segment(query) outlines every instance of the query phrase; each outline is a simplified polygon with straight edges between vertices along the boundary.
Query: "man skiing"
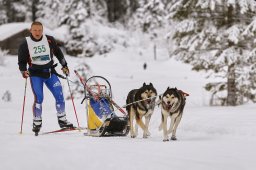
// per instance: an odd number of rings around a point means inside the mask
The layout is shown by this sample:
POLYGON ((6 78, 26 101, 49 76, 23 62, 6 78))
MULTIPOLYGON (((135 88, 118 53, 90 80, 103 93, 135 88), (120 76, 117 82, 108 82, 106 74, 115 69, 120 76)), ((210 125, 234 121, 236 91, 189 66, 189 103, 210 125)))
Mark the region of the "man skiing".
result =
POLYGON ((43 27, 42 23, 38 22, 32 22, 30 30, 30 36, 25 38, 25 39, 21 44, 18 51, 18 61, 19 69, 24 79, 30 77, 31 87, 34 95, 33 114, 33 127, 32 131, 37 135, 42 125, 42 113, 43 91, 43 84, 45 84, 54 96, 56 103, 56 107, 59 126, 62 128, 72 128, 73 124, 67 121, 65 110, 65 103, 61 84, 57 76, 54 66, 53 55, 55 55, 59 62, 62 66, 63 73, 67 76, 69 75, 69 71, 67 63, 61 50, 57 45, 55 40, 52 36, 44 35, 43 32, 43 27))

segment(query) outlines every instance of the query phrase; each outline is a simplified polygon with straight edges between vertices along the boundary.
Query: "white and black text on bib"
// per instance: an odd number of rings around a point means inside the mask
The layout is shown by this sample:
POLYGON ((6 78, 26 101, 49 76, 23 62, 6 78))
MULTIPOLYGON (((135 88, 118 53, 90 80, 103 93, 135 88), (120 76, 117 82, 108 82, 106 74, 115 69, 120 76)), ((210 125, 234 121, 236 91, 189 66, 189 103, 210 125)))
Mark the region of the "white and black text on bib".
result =
POLYGON ((32 40, 30 37, 26 37, 26 41, 27 41, 29 52, 31 59, 31 63, 34 64, 39 65, 43 65, 49 63, 51 60, 50 53, 50 49, 49 44, 45 35, 43 35, 42 40, 37 42, 32 40))

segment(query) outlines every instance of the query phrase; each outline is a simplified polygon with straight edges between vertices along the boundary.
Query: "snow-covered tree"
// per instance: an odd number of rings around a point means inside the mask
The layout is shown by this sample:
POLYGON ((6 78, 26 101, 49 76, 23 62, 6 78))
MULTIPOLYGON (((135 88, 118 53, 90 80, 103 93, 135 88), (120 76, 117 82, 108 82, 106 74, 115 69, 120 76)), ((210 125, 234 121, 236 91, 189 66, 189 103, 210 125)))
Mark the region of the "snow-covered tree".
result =
POLYGON ((134 15, 133 24, 135 27, 139 27, 143 32, 149 33, 154 32, 154 30, 163 26, 165 22, 165 12, 164 5, 162 1, 163 0, 140 0, 139 3, 139 7, 135 13, 134 15))
POLYGON ((92 42, 92 46, 94 46, 93 38, 89 36, 87 27, 85 25, 86 20, 90 18, 90 8, 92 4, 90 4, 90 0, 78 1, 80 0, 69 0, 70 4, 66 4, 66 12, 63 16, 61 20, 61 22, 67 24, 69 27, 70 33, 67 41, 65 45, 67 50, 67 53, 71 55, 77 56, 85 53, 89 55, 90 56, 91 51, 88 50, 88 48, 85 48, 85 44, 89 45, 89 42, 92 42))
POLYGON ((3 23, 7 23, 7 16, 5 11, 4 10, 0 10, 0 25, 5 24, 3 23))
POLYGON ((104 13, 106 5, 101 1, 83 0, 85 1, 73 0, 71 4, 66 11, 66 15, 63 16, 61 20, 69 27, 70 32, 65 45, 68 54, 75 56, 84 57, 91 57, 97 53, 102 54, 109 52, 113 48, 113 44, 117 42, 116 38, 111 35, 111 33, 107 35, 102 32, 97 32, 98 29, 103 31, 103 26, 107 32, 112 30, 107 26, 102 25, 107 25, 106 21, 104 18, 104 13))
POLYGON ((63 16, 66 16, 65 9, 66 11, 67 6, 71 4, 70 0, 57 0, 59 1, 53 0, 47 0, 49 1, 41 0, 37 0, 38 2, 38 4, 33 4, 32 2, 33 9, 35 12, 35 16, 36 20, 41 21, 46 27, 54 29, 61 25, 62 20, 63 16))
POLYGON ((214 77, 214 82, 209 83, 206 85, 206 89, 212 92, 213 96, 219 96, 219 99, 222 100, 222 104, 229 105, 235 105, 242 104, 245 99, 255 100, 255 55, 254 39, 256 26, 254 17, 256 13, 256 2, 253 0, 171 0, 167 7, 168 11, 168 16, 172 22, 173 27, 172 39, 175 40, 175 46, 173 47, 170 56, 176 56, 176 58, 192 65, 194 70, 204 70, 208 71, 210 77, 214 77))
POLYGON ((147 35, 149 35, 150 41, 151 43, 152 41, 152 50, 154 57, 155 61, 157 58, 157 46, 158 42, 156 42, 160 39, 163 40, 164 32, 166 31, 163 31, 165 27, 166 23, 166 17, 165 4, 162 2, 165 0, 140 0, 136 3, 138 3, 138 7, 129 20, 128 25, 129 29, 137 31, 137 30, 141 31, 147 35))
POLYGON ((0 25, 4 24, 5 22, 6 24, 8 19, 6 11, 4 7, 4 0, 0 0, 0 25))
POLYGON ((38 0, 36 17, 48 27, 51 28, 56 28, 62 25, 70 25, 75 24, 76 26, 75 22, 80 22, 84 19, 83 15, 87 17, 84 18, 92 18, 100 20, 100 17, 106 17, 107 9, 106 4, 104 0, 81 0, 83 1, 75 0, 47 0, 49 1, 42 0, 38 0), (76 17, 79 16, 79 18, 76 17))
POLYGON ((139 4, 138 0, 129 0, 128 5, 129 3, 128 7, 127 12, 129 16, 132 16, 135 11, 139 8, 139 4))
MULTIPOLYGON (((47 27, 54 28, 65 25, 68 32, 66 36, 65 46, 67 54, 74 56, 89 57, 93 56, 96 53, 102 54, 108 52, 113 48, 113 44, 116 43, 116 39, 113 37, 103 35, 96 31, 99 27, 103 27, 108 24, 107 21, 107 15, 108 11, 106 1, 104 0, 57 0, 59 1, 49 0, 50 1, 39 0, 38 10, 37 14, 38 20, 44 23, 47 27)), ((107 31, 109 28, 106 27, 107 31)))
POLYGON ((244 82, 240 85, 242 86, 241 91, 247 98, 255 102, 256 102, 256 96, 255 98, 256 90, 256 49, 254 43, 255 45, 256 39, 255 40, 256 32, 256 17, 253 17, 253 21, 248 25, 243 33, 243 35, 246 41, 246 42, 243 43, 248 45, 246 46, 249 46, 251 50, 245 58, 246 61, 248 66, 243 75, 243 76, 240 77, 239 83, 244 82))
POLYGON ((2 3, 1 7, 5 12, 7 17, 7 21, 8 23, 13 22, 24 22, 26 19, 27 5, 26 7, 25 0, 2 0, 1 4, 2 3))

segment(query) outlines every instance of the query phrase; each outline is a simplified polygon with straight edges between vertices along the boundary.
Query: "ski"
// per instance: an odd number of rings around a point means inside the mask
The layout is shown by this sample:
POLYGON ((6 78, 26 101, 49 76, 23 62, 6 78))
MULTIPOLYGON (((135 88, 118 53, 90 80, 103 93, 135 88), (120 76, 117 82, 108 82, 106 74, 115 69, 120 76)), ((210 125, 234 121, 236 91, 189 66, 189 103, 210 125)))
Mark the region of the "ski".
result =
POLYGON ((87 128, 80 128, 74 127, 72 128, 64 128, 56 130, 46 132, 42 132, 41 135, 50 134, 58 133, 70 131, 79 130, 83 130, 87 128))
POLYGON ((83 132, 84 136, 89 136, 96 137, 100 137, 100 133, 99 132, 95 130, 95 131, 84 132, 84 134, 83 132))

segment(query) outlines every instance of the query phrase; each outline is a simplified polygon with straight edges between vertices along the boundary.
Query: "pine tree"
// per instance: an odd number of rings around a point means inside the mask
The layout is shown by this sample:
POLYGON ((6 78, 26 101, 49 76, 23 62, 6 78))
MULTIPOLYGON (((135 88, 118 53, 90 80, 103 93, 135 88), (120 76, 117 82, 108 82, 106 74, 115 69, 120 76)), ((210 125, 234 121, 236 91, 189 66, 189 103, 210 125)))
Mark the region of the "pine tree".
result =
POLYGON ((135 16, 134 23, 135 27, 138 26, 142 31, 146 33, 150 33, 154 32, 154 30, 163 26, 164 24, 165 18, 164 20, 165 15, 165 11, 163 2, 161 1, 163 0, 140 0, 139 3, 139 7, 136 12, 134 18, 135 16))
POLYGON ((7 14, 5 8, 5 0, 0 0, 0 25, 5 24, 3 23, 7 23, 8 19, 7 14))
POLYGON ((107 7, 108 21, 110 22, 114 22, 118 21, 125 22, 122 20, 124 20, 126 13, 127 15, 127 10, 128 4, 127 0, 115 1, 117 0, 106 0, 107 7))
POLYGON ((61 25, 62 20, 60 19, 67 15, 65 12, 65 11, 67 7, 70 3, 70 0, 57 0, 59 1, 53 0, 47 0, 49 1, 41 0, 36 0, 37 2, 37 4, 34 0, 32 4, 31 3, 32 10, 33 15, 32 16, 33 20, 38 20, 42 22, 46 27, 54 29, 61 25))
MULTIPOLYGON (((130 18, 128 24, 129 29, 138 31, 137 30, 141 31, 147 35, 148 35, 153 46, 152 49, 155 61, 157 58, 157 40, 164 35, 163 28, 165 28, 166 22, 165 15, 166 15, 164 0, 139 0, 137 3, 133 4, 135 9, 137 7, 136 11, 133 14, 130 18)), ((161 42, 162 40, 164 38, 161 38, 161 42)))
POLYGON ((27 0, 1 0, 0 3, 0 24, 3 23, 20 22, 24 22, 26 19, 27 13, 26 15, 27 10, 27 6, 25 2, 27 0))
POLYGON ((64 44, 66 49, 67 54, 74 56, 79 56, 83 57, 86 56, 92 57, 96 52, 101 54, 107 52, 112 48, 109 42, 98 40, 100 39, 92 29, 94 29, 93 26, 100 25, 105 22, 105 18, 107 18, 107 6, 105 0, 57 0, 59 1, 51 0, 47 1, 39 0, 39 3, 37 7, 37 16, 38 20, 42 22, 46 26, 50 28, 56 28, 60 26, 66 26, 67 33, 64 44))
POLYGON ((246 64, 248 65, 245 71, 244 70, 244 74, 241 75, 238 81, 240 84, 241 88, 240 90, 243 95, 248 99, 254 101, 252 102, 256 102, 256 78, 256 49, 254 45, 255 41, 256 31, 256 18, 254 15, 253 20, 246 28, 244 32, 243 31, 243 36, 245 40, 244 43, 245 44, 251 49, 245 57, 246 64))
POLYGON ((89 56, 91 51, 85 51, 84 45, 86 42, 86 40, 90 38, 88 35, 86 37, 87 31, 87 30, 84 24, 89 17, 90 19, 90 7, 91 5, 89 0, 80 1, 78 0, 73 0, 69 1, 71 2, 69 6, 67 6, 66 10, 66 14, 63 16, 62 21, 63 22, 69 26, 70 33, 68 39, 67 37, 68 40, 65 45, 67 50, 67 53, 74 56, 83 55, 81 54, 87 53, 89 56))
POLYGON ((171 56, 176 56, 179 60, 192 65, 194 70, 204 70, 208 71, 210 77, 215 77, 216 82, 208 83, 205 88, 212 92, 213 96, 218 96, 218 99, 221 100, 223 105, 235 105, 242 104, 245 99, 255 100, 255 77, 251 76, 255 74, 255 64, 253 67, 249 61, 255 62, 255 53, 251 53, 254 49, 252 43, 255 32, 255 25, 253 21, 256 13, 255 0, 173 0, 168 5, 168 14, 170 21, 174 21, 175 28, 172 34, 172 39, 175 40, 175 45, 171 52, 171 56))

